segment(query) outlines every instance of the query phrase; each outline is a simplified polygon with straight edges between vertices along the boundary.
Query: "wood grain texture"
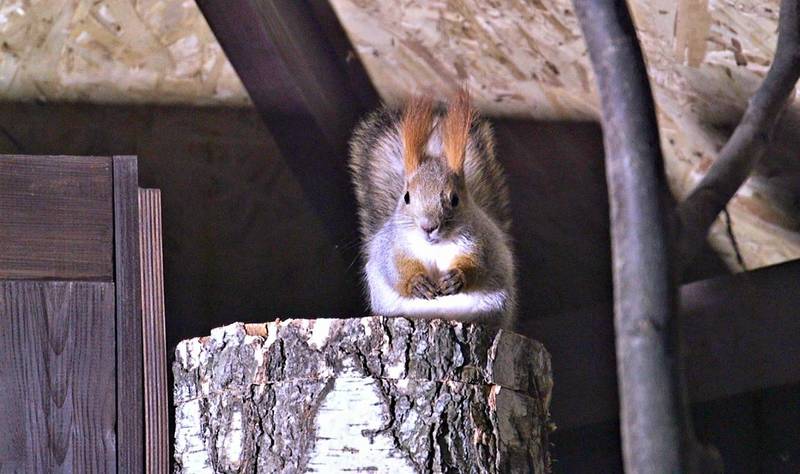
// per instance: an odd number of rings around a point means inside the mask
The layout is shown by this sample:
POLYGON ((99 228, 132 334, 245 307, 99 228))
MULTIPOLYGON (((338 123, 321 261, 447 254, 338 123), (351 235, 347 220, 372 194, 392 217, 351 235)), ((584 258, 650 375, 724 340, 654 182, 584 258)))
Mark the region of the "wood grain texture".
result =
POLYGON ((112 232, 113 226, 111 196, 112 190, 110 157, 38 156, 8 155, 0 157, 0 278, 19 279, 111 280, 113 272, 112 232))
POLYGON ((0 401, 0 472, 76 472, 116 472, 115 422, 116 416, 114 334, 114 284, 110 282, 37 282, 0 280, 0 401))
POLYGON ((136 156, 114 156, 113 161, 114 193, 116 314, 117 394, 118 471, 124 473, 142 472, 144 468, 144 410, 142 374, 143 370, 139 230, 138 195, 138 169, 136 156))
POLYGON ((167 474, 169 466, 169 434, 167 386, 164 293, 160 191, 156 189, 138 189, 142 300, 142 320, 144 400, 145 406, 145 472, 149 474, 167 474))
POLYGON ((333 58, 339 65, 341 70, 345 71, 348 84, 351 91, 359 99, 362 109, 370 109, 380 102, 380 97, 355 49, 337 16, 329 0, 306 0, 308 7, 313 10, 313 15, 317 22, 324 38, 333 52, 333 58))

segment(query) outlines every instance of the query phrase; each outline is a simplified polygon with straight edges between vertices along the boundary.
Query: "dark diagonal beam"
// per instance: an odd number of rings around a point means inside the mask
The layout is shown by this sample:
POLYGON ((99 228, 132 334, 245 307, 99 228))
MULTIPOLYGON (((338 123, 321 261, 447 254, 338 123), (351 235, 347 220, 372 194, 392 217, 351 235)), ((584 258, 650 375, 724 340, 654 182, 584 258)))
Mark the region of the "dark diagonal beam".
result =
POLYGON ((287 164, 326 227, 332 242, 339 247, 348 262, 353 261, 357 251, 357 228, 355 202, 346 168, 347 143, 350 133, 362 113, 376 103, 377 94, 358 63, 358 56, 351 51, 345 59, 340 56, 344 50, 349 50, 349 44, 329 6, 298 0, 197 0, 199 6, 276 142, 287 164))

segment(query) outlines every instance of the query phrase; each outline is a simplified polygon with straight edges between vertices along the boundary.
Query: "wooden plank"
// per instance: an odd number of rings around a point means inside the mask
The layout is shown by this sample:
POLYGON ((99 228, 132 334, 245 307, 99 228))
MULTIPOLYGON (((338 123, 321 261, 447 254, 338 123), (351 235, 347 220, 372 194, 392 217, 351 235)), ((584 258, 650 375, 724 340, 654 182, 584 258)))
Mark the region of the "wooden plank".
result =
MULTIPOLYGON (((294 0, 233 0, 225 2, 198 0, 198 4, 268 127, 290 168, 325 225, 333 243, 339 248, 348 263, 357 255, 357 228, 354 198, 346 168, 347 142, 359 115, 376 104, 362 104, 363 97, 377 97, 376 93, 355 93, 349 73, 342 69, 342 62, 323 34, 336 29, 322 27, 307 2, 294 0)), ((361 81, 360 87, 371 87, 368 81, 361 81)), ((327 15, 327 21, 335 21, 335 15, 327 15)), ((348 61, 359 61, 354 54, 348 61)))
MULTIPOLYGON (((756 390, 800 382, 800 345, 797 341, 800 325, 797 310, 800 306, 800 292, 796 284, 800 279, 800 260, 736 275, 720 277, 684 285, 680 290, 682 319, 688 349, 687 374, 692 402, 708 401, 756 390)), ((615 419, 618 413, 612 305, 604 303, 551 317, 525 322, 521 332, 544 343, 552 355, 555 385, 552 410, 555 423, 563 430, 615 419)))
POLYGON ((143 341, 145 424, 145 472, 152 474, 167 474, 169 467, 169 432, 167 382, 163 267, 160 190, 155 189, 138 189, 142 301, 142 335, 143 341))
POLYGON ((800 381, 800 320, 797 313, 800 306, 800 260, 789 262, 732 276, 696 282, 681 288, 682 315, 686 325, 685 336, 689 352, 688 379, 692 401, 704 401, 754 390, 793 383, 800 381))
POLYGON ((21 279, 111 280, 113 272, 112 251, 111 160, 106 157, 42 156, 7 155, 0 157, 0 278, 21 279))
POLYGON ((142 374, 143 370, 140 255, 139 250, 138 175, 137 159, 133 156, 114 156, 113 161, 114 191, 116 314, 117 393, 117 407, 118 471, 125 473, 143 472, 144 468, 144 410, 142 374))
POLYGON ((53 282, 0 281, 0 398, 0 472, 116 472, 115 432, 116 404, 114 337, 114 284, 110 282, 53 282))

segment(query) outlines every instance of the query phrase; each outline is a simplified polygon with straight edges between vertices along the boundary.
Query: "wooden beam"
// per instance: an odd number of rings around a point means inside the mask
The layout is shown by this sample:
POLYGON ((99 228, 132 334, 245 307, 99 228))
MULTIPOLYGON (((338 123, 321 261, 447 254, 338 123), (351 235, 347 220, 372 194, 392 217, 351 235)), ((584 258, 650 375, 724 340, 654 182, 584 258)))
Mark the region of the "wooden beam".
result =
MULTIPOLYGON (((680 289, 681 309, 688 353, 687 372, 691 402, 701 402, 800 381, 800 345, 797 341, 800 325, 797 310, 800 306, 800 294, 794 282, 800 281, 800 259, 790 262, 745 273, 706 280, 685 285, 680 289)), ((522 329, 523 333, 544 343, 552 355, 555 386, 552 406, 553 420, 560 429, 566 430, 590 424, 613 420, 618 417, 617 383, 614 349, 613 314, 611 302, 556 316, 529 321, 522 329)))
POLYGON ((686 322, 685 336, 687 341, 689 390, 692 401, 706 401, 773 386, 800 382, 800 318, 797 313, 800 306, 800 259, 790 262, 737 275, 698 282, 683 286, 681 293, 683 318, 686 322))
POLYGON ((380 101, 380 97, 353 46, 329 0, 306 0, 313 12, 314 17, 322 30, 323 36, 334 52, 333 58, 345 73, 349 88, 356 97, 364 110, 369 110, 377 106, 380 101))
POLYGON ((356 257, 357 228, 354 198, 346 168, 347 143, 351 132, 359 117, 367 108, 373 107, 377 93, 363 90, 372 88, 361 68, 349 66, 345 71, 343 64, 357 62, 357 55, 353 54, 344 60, 335 53, 346 43, 342 30, 335 25, 326 27, 320 24, 319 18, 329 22, 337 21, 329 7, 317 2, 311 7, 306 1, 290 0, 232 0, 226 2, 199 0, 198 5, 249 93, 284 157, 327 229, 333 243, 339 247, 348 263, 356 257), (340 34, 339 41, 330 42, 327 36, 340 34))

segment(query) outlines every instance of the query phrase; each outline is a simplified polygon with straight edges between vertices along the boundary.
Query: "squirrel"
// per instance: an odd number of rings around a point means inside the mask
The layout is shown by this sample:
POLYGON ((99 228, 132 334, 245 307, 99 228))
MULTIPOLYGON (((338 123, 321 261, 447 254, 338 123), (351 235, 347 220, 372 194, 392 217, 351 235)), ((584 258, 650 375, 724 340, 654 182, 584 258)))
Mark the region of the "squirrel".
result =
POLYGON ((516 307, 515 268, 509 232, 511 223, 509 196, 504 170, 496 158, 493 132, 489 124, 480 118, 470 104, 468 92, 463 88, 446 106, 436 108, 430 98, 414 97, 400 111, 384 105, 368 116, 356 128, 351 139, 349 165, 359 210, 359 221, 365 265, 364 274, 372 311, 380 315, 455 319, 465 321, 480 321, 506 328, 513 327, 516 307))

